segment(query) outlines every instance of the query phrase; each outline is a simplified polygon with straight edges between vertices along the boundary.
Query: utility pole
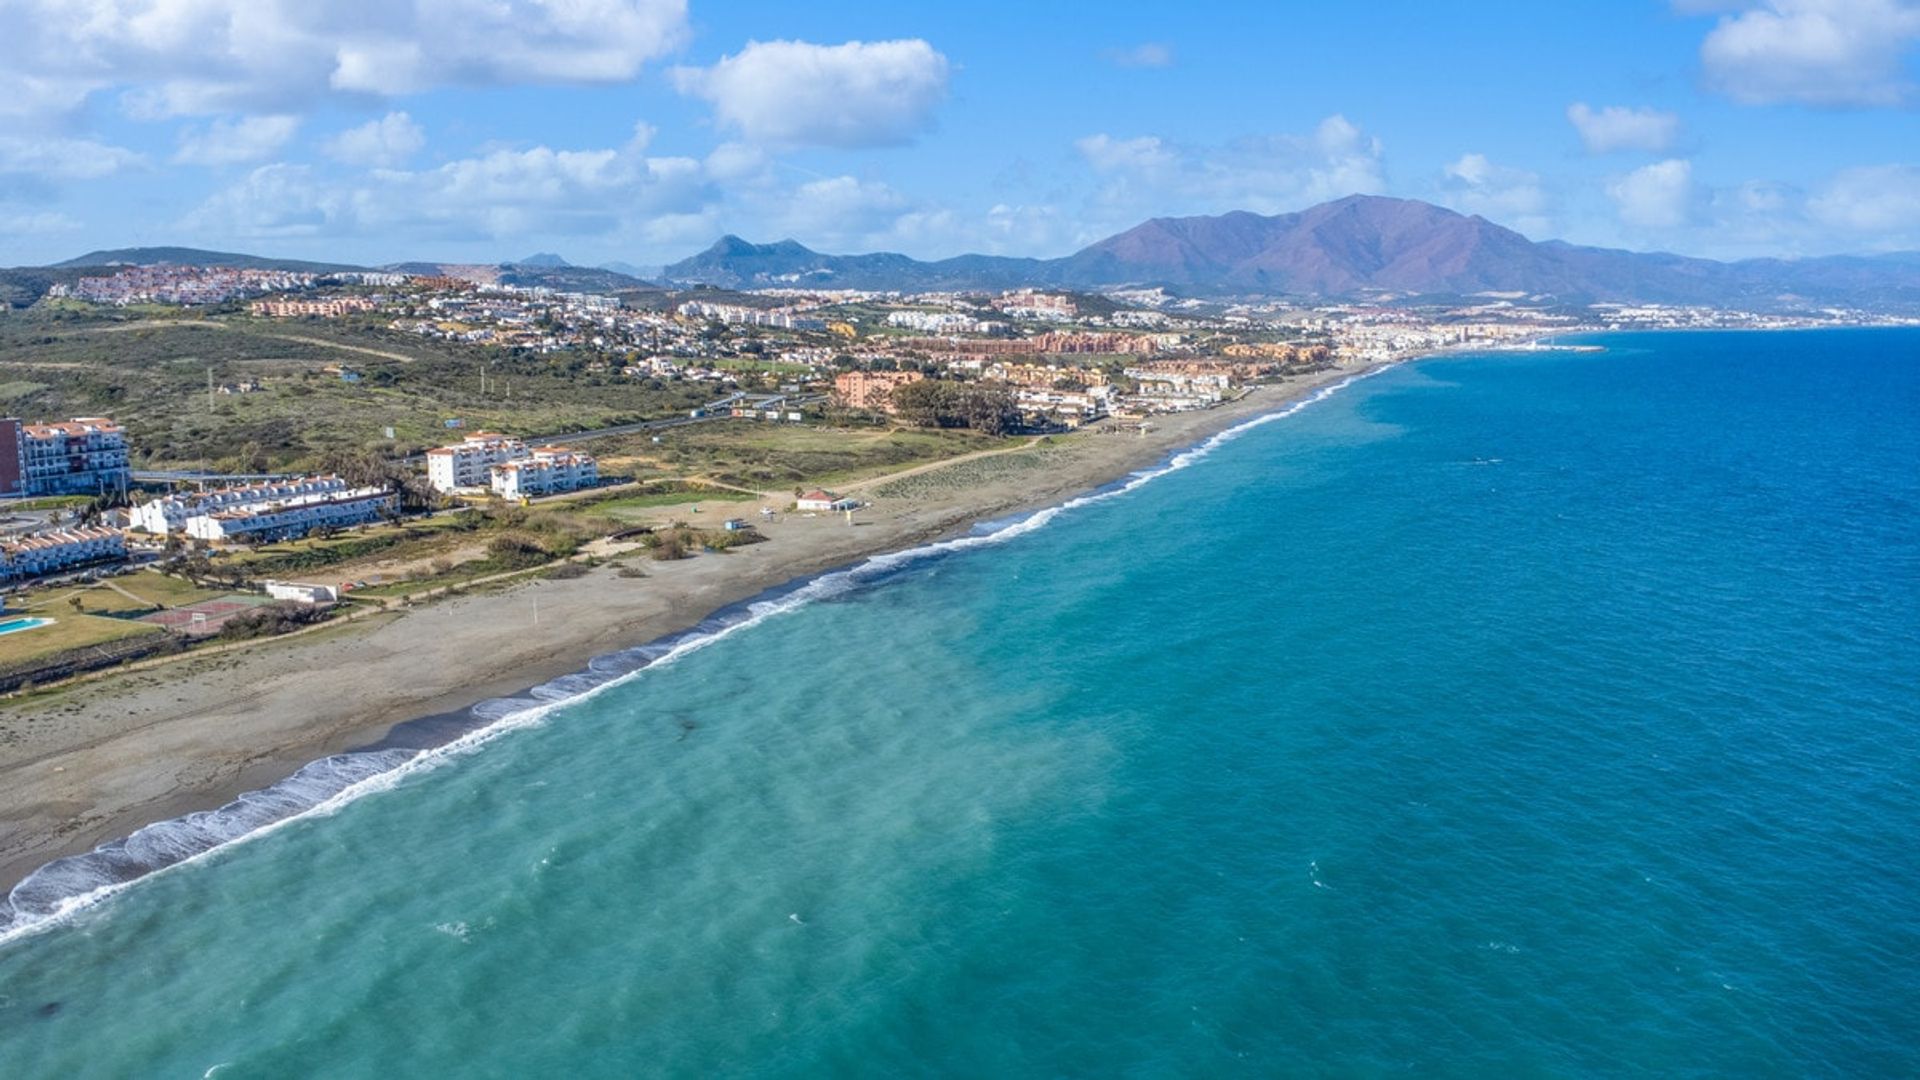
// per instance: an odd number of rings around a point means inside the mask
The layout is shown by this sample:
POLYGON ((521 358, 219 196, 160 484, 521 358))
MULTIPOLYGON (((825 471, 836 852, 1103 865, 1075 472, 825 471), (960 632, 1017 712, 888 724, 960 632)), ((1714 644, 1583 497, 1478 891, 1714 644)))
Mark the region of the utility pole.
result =
POLYGON ((215 396, 213 376, 213 369, 210 365, 206 370, 207 379, 209 415, 213 412, 215 407, 215 396))

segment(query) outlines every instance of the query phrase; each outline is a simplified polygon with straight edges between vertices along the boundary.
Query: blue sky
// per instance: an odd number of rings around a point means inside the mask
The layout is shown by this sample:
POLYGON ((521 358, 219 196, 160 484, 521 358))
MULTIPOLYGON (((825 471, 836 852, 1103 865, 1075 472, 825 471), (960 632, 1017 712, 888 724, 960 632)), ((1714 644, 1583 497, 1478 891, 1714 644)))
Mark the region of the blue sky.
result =
POLYGON ((1722 257, 1920 249, 1920 0, 1563 0, 1559 4, 1297 3, 915 4, 572 0, 0 0, 0 264, 33 264, 101 247, 170 243, 369 263, 411 258, 487 262, 554 250, 576 262, 657 265, 699 250, 726 231, 762 241, 790 236, 822 250, 1060 255, 1152 216, 1294 209, 1357 191, 1428 199, 1546 238, 1722 257))

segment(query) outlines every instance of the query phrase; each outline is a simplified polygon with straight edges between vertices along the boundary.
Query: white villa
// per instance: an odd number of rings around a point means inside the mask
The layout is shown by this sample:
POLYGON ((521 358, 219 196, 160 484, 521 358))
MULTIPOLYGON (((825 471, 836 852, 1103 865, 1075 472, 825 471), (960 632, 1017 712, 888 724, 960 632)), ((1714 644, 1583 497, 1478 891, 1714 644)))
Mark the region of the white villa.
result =
POLYGON ((132 526, 161 536, 183 529, 189 519, 222 511, 254 509, 290 499, 344 492, 350 485, 338 476, 328 475, 223 487, 199 492, 178 492, 148 501, 134 508, 131 519, 132 526))
POLYGON ((461 443, 428 450, 426 454, 428 479, 434 490, 450 493, 466 489, 483 489, 489 487, 490 471, 494 466, 528 457, 527 447, 519 440, 496 433, 482 432, 467 436, 461 443))
POLYGON ((598 482, 597 462, 592 456, 559 447, 544 447, 535 450, 527 457, 494 465, 490 471, 491 489, 503 498, 512 499, 570 491, 594 485, 598 482))
POLYGON ((800 496, 796 501, 796 510, 803 511, 835 512, 856 509, 858 505, 856 500, 839 496, 823 489, 816 489, 800 496))
POLYGON ((125 535, 118 530, 83 526, 29 534, 0 542, 0 579, 17 579, 44 575, 91 564, 125 559, 127 555, 125 535))
POLYGON ((185 534, 196 539, 219 542, 265 542, 302 536, 318 528, 342 528, 371 523, 396 505, 396 495, 382 487, 367 487, 300 495, 264 504, 200 514, 185 521, 185 534))

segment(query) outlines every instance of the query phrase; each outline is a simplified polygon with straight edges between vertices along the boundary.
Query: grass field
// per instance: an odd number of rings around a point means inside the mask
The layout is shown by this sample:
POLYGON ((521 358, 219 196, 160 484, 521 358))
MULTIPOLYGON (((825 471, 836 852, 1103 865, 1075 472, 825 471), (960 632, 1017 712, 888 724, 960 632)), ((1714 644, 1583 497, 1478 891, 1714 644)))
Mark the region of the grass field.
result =
POLYGON ((593 450, 604 461, 631 467, 636 475, 699 477, 756 490, 781 491, 797 486, 834 484, 1006 444, 1004 440, 964 431, 901 429, 840 429, 736 420, 675 429, 656 444, 643 437, 597 441, 593 450))
POLYGON ((309 468, 331 450, 405 452, 445 441, 448 419, 516 434, 548 434, 670 415, 711 399, 710 386, 631 379, 593 368, 585 354, 534 355, 426 340, 384 328, 373 321, 267 320, 232 314, 212 317, 174 312, 168 318, 39 310, 0 315, 0 411, 36 419, 98 414, 112 416, 127 426, 137 468, 206 464, 240 470, 309 468), (224 395, 208 393, 209 374, 215 386, 258 382, 258 392, 224 395), (344 367, 361 377, 351 383, 324 368, 344 367), (488 371, 488 392, 480 393, 481 370, 488 371))
POLYGON ((146 634, 164 633, 159 628, 131 620, 104 615, 78 614, 65 602, 66 591, 8 607, 8 618, 23 614, 54 619, 53 624, 26 631, 0 635, 0 668, 8 668, 50 657, 63 652, 146 634))

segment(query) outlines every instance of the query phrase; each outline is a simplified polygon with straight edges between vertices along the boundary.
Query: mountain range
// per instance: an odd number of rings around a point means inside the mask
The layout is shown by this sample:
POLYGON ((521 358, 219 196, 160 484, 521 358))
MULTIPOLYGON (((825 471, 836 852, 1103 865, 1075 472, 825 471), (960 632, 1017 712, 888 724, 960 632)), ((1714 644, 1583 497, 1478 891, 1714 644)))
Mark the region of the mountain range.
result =
POLYGON ((791 240, 757 245, 729 235, 704 252, 664 268, 667 283, 746 288, 777 285, 912 290, 1039 286, 1090 289, 1160 285, 1185 294, 1287 296, 1307 298, 1448 297, 1501 293, 1568 302, 1653 302, 1778 308, 1827 304, 1920 308, 1920 254, 1726 261, 1534 241, 1492 222, 1419 201, 1371 196, 1352 196, 1293 213, 1267 216, 1244 212, 1198 217, 1156 218, 1057 260, 968 255, 928 263, 892 253, 839 256, 817 253, 791 240))
MULTIPOLYGON (((787 286, 916 291, 1042 287, 1097 291, 1127 286, 1164 287, 1181 295, 1342 299, 1459 298, 1495 294, 1550 303, 1634 302, 1692 304, 1774 310, 1840 305, 1890 311, 1920 311, 1920 253, 1726 261, 1534 241, 1487 220, 1419 201, 1355 195, 1294 213, 1271 215, 1248 213, 1153 219, 1066 256, 1048 259, 969 255, 928 262, 893 253, 826 255, 789 240, 759 245, 728 235, 703 252, 665 267, 660 277, 670 285, 704 285, 734 289, 787 286)), ((0 302, 31 303, 52 281, 69 279, 80 269, 163 262, 327 272, 363 268, 184 248, 134 248, 93 252, 51 267, 0 271, 0 302)), ((543 252, 512 262, 473 267, 428 262, 391 264, 380 269, 419 273, 449 273, 502 283, 608 293, 658 290, 625 262, 584 268, 543 252)))

